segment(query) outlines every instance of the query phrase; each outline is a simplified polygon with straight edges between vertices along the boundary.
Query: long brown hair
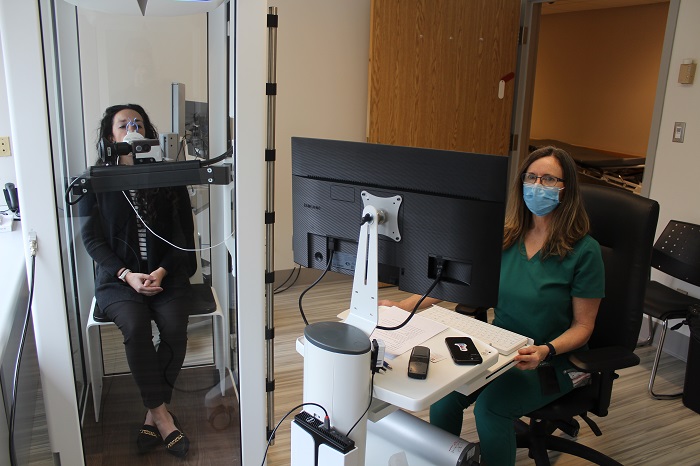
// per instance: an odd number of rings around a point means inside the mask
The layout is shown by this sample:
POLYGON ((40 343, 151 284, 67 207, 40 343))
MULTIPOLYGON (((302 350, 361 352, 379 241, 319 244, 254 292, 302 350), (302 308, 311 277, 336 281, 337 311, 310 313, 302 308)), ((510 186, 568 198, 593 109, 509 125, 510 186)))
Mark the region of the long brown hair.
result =
POLYGON ((560 204, 552 213, 552 221, 550 231, 541 250, 541 259, 556 255, 563 258, 573 249, 573 245, 590 231, 589 219, 582 203, 578 181, 575 161, 563 150, 552 146, 548 146, 533 151, 522 164, 514 181, 511 189, 505 222, 503 246, 504 250, 523 240, 526 233, 532 226, 532 214, 523 202, 523 185, 521 177, 533 162, 544 157, 552 156, 557 159, 562 169, 565 187, 560 194, 560 204))

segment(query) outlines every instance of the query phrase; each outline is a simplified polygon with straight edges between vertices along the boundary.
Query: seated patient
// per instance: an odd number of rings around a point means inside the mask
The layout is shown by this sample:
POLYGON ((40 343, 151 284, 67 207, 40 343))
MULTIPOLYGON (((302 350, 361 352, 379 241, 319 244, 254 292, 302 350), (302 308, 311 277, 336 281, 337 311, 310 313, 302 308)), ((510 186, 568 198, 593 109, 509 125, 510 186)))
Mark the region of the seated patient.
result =
MULTIPOLYGON (((144 453, 164 444, 167 452, 183 458, 189 450, 189 443, 176 418, 167 408, 172 396, 174 384, 184 361, 187 342, 188 308, 186 299, 190 290, 189 278, 197 270, 195 253, 175 248, 194 249, 194 228, 189 197, 185 187, 94 193, 87 194, 79 203, 84 245, 95 263, 95 297, 101 313, 113 321, 122 332, 128 364, 138 387, 147 412, 137 439, 138 451, 144 453), (152 339, 151 320, 155 321, 160 333, 160 344, 155 349, 152 339)), ((107 107, 101 122, 98 139, 106 138, 110 143, 139 138, 158 139, 157 131, 140 105, 128 104, 107 107)), ((133 154, 118 157, 117 165, 133 165, 133 154)), ((105 164, 103 160, 98 160, 97 165, 105 164)))
MULTIPOLYGON (((584 347, 591 335, 601 299, 604 295, 604 268, 599 244, 589 234, 589 221, 581 200, 574 162, 565 151, 552 147, 544 147, 533 152, 527 157, 511 190, 505 224, 499 291, 493 324, 532 338, 534 345, 520 349, 514 367, 478 391, 468 396, 454 392, 432 405, 430 411, 430 422, 458 436, 462 431, 463 411, 473 403, 476 425, 481 445, 481 464, 491 466, 514 465, 516 452, 516 440, 513 421, 563 396, 580 383, 566 353, 584 347)), ((379 305, 395 305, 411 311, 421 297, 412 296, 397 303, 382 300, 379 305)), ((426 307, 439 301, 428 297, 421 305, 426 307)))

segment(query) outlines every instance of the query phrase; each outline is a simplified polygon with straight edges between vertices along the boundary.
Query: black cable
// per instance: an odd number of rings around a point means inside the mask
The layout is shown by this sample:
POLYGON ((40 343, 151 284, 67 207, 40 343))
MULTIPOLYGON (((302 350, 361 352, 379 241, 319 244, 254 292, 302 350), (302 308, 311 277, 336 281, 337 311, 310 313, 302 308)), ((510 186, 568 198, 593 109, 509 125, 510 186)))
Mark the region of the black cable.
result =
POLYGON ((301 266, 297 267, 294 267, 291 272, 288 278, 281 284, 273 290, 273 293, 276 294, 286 291, 294 285, 298 279, 300 275, 301 266), (282 288, 285 284, 289 282, 296 271, 296 275, 288 286, 284 288, 282 288))
POLYGON ((278 287, 277 287, 272 291, 276 292, 285 285, 285 284, 289 282, 289 281, 292 277, 297 269, 296 265, 292 270, 289 275, 285 280, 285 281, 281 283, 278 287))
POLYGON ((309 325, 308 321, 304 313, 302 305, 302 300, 305 294, 321 281, 321 280, 331 268, 333 256, 335 251, 331 250, 329 255, 328 262, 326 268, 322 274, 307 288, 300 294, 298 302, 299 308, 300 313, 304 322, 307 326, 309 325))
POLYGON ((84 194, 79 196, 76 200, 72 201, 70 201, 69 197, 71 189, 80 178, 81 177, 75 177, 69 184, 65 191, 64 195, 64 199, 67 205, 74 205, 78 202, 83 198, 84 194))
POLYGON ((419 308, 420 304, 425 300, 439 282, 442 276, 443 266, 440 260, 437 267, 437 275, 435 279, 431 285, 425 293, 421 297, 418 301, 409 315, 401 324, 392 327, 388 327, 377 325, 376 328, 382 330, 397 330, 405 326, 411 319, 419 308))
POLYGON ((369 395, 369 403, 366 409, 357 421, 353 425, 348 432, 347 431, 346 437, 350 437, 350 434, 353 430, 364 417, 369 410, 371 406, 371 404, 373 397, 373 393, 374 377, 376 372, 372 371, 371 380, 370 390, 369 395))
POLYGON ((35 267, 35 256, 32 252, 31 273, 31 278, 27 311, 23 325, 22 334, 16 360, 13 377, 12 396, 12 400, 10 412, 10 429, 9 436, 10 458, 12 466, 17 466, 17 461, 14 442, 14 434, 16 410, 16 401, 19 378, 19 372, 24 344, 25 344, 29 321, 31 316, 31 309, 34 291, 35 267))
POLYGON ((233 146, 226 151, 226 152, 221 155, 211 159, 201 162, 201 166, 203 167, 217 163, 233 155, 233 146))
POLYGON ((317 403, 309 402, 305 402, 307 403, 302 403, 294 407, 287 412, 277 424, 271 433, 268 439, 267 444, 262 461, 261 466, 264 466, 266 457, 270 446, 270 443, 274 437, 277 430, 280 426, 283 421, 293 412, 298 409, 306 405, 310 405, 318 407, 324 411, 325 415, 326 422, 329 418, 327 410, 324 407, 317 403))

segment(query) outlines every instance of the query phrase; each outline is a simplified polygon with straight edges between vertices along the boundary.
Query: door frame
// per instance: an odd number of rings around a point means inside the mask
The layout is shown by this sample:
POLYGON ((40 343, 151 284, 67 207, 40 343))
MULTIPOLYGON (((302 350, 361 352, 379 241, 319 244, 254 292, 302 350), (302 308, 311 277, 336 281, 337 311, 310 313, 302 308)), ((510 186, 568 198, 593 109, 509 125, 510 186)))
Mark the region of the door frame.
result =
MULTIPOLYGON (((514 102, 512 133, 518 142, 512 149, 509 167, 509 178, 511 182, 516 173, 521 162, 528 154, 528 145, 523 142, 529 139, 533 98, 542 3, 549 2, 549 0, 522 0, 521 9, 521 23, 523 42, 519 45, 516 94, 514 102)), ((680 6, 680 0, 670 0, 656 90, 652 119, 647 148, 641 195, 648 198, 650 191, 657 146, 661 129, 661 119, 670 66, 671 56, 680 6)))

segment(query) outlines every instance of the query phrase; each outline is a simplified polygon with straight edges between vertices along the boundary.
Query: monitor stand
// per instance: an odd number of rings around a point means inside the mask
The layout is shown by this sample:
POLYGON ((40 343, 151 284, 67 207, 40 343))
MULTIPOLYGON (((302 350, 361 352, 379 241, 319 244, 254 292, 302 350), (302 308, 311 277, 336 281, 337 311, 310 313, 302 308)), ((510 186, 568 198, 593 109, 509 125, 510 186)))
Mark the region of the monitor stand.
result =
POLYGON ((366 206, 363 211, 362 224, 359 237, 358 246, 351 298, 350 311, 345 323, 353 326, 361 330, 369 337, 374 330, 378 322, 378 226, 380 214, 374 206, 366 206))

